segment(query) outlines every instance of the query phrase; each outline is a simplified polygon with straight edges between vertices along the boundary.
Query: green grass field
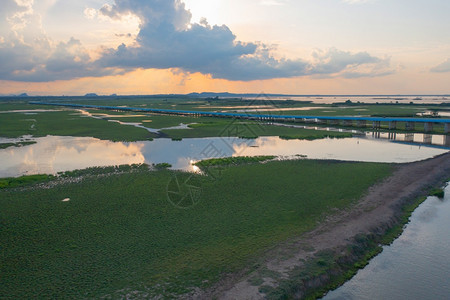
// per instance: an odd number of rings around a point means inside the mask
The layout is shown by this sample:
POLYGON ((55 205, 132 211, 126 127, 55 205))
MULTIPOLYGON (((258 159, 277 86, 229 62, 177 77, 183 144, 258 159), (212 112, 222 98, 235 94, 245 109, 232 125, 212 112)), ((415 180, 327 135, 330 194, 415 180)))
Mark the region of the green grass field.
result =
POLYGON ((211 122, 213 121, 190 125, 191 129, 176 129, 162 130, 161 132, 172 138, 184 138, 207 137, 231 137, 252 138, 256 138, 260 136, 273 136, 288 137, 294 139, 319 139, 327 137, 336 137, 340 138, 347 137, 352 137, 351 133, 336 132, 321 130, 313 130, 297 128, 292 128, 280 126, 268 125, 263 123, 244 121, 240 121, 229 119, 221 119, 218 121, 211 122))
POLYGON ((19 137, 23 135, 30 135, 37 137, 49 135, 72 136, 80 136, 93 137, 106 140, 117 141, 126 141, 147 140, 158 136, 151 133, 144 129, 131 126, 126 126, 104 120, 100 120, 82 116, 75 111, 68 110, 53 112, 45 112, 28 115, 21 113, 8 113, 0 114, 0 124, 2 124, 0 131, 0 136, 5 137, 19 137))
MULTIPOLYGON (((208 287, 224 275, 252 265, 268 248, 312 228, 334 209, 343 209, 353 203, 373 184, 391 173, 392 165, 384 164, 304 160, 255 163, 244 160, 222 169, 215 181, 209 177, 165 170, 149 171, 142 167, 120 173, 102 174, 97 167, 94 171, 74 172, 61 183, 50 189, 29 186, 0 190, 0 295, 7 299, 44 298, 97 298, 108 295, 115 298, 137 290, 138 297, 163 295, 169 297, 185 293, 196 287, 208 287), (174 177, 181 183, 189 179, 189 183, 197 188, 197 204, 187 209, 178 208, 169 201, 167 192, 176 189, 174 177), (84 175, 82 182, 74 182, 70 176, 84 175), (70 202, 61 202, 66 198, 70 198, 70 202)), ((186 186, 181 184, 181 191, 187 192, 186 186)))
MULTIPOLYGON (((0 122, 2 126, 0 130, 0 137, 19 137, 25 135, 31 135, 36 137, 48 135, 73 136, 84 136, 115 141, 133 141, 146 140, 158 137, 156 133, 151 133, 144 129, 128 125, 123 125, 113 122, 107 122, 113 120, 134 123, 141 123, 143 127, 158 129, 176 126, 182 124, 191 124, 189 129, 176 129, 162 130, 162 136, 175 139, 224 136, 255 138, 259 136, 282 136, 290 138, 307 139, 315 139, 327 137, 349 137, 353 135, 346 133, 321 131, 291 128, 269 125, 253 121, 242 122, 231 119, 200 117, 192 117, 157 115, 134 113, 113 112, 98 110, 88 110, 95 115, 108 114, 101 119, 96 119, 81 115, 77 110, 65 109, 61 111, 35 113, 30 115, 22 113, 0 113, 0 122)), ((20 104, 2 103, 0 107, 4 111, 22 109, 26 110, 43 108, 39 106, 35 107, 26 103, 20 104)), ((49 109, 57 109, 57 107, 45 107, 49 109)))
MULTIPOLYGON (((35 136, 52 135, 75 136, 88 136, 115 141, 131 141, 146 140, 158 137, 158 135, 136 127, 107 121, 116 121, 138 123, 147 128, 159 129, 176 126, 182 124, 190 124, 191 129, 162 130, 162 136, 175 139, 226 136, 234 136, 252 138, 260 136, 278 136, 290 139, 294 138, 303 139, 318 139, 326 137, 346 137, 351 135, 347 133, 298 129, 273 126, 253 121, 242 122, 231 119, 173 116, 146 114, 138 112, 118 112, 90 109, 91 114, 103 117, 101 120, 83 117, 74 110, 67 109, 60 111, 31 114, 15 113, 0 113, 0 137, 17 137, 28 134, 35 136)), ((318 104, 290 101, 245 101, 238 99, 225 99, 217 100, 178 98, 154 98, 136 97, 114 98, 65 97, 49 99, 50 101, 72 103, 150 108, 155 108, 206 111, 234 111, 238 108, 251 108, 257 105, 270 105, 282 109, 305 107, 319 107, 312 110, 303 110, 259 112, 261 114, 279 115, 362 116, 385 116, 412 117, 419 113, 441 107, 436 105, 380 104, 318 104)), ((31 105, 24 100, 8 101, 0 101, 0 111, 27 109, 62 109, 58 107, 41 105, 31 105)), ((436 125, 433 133, 444 133, 443 125, 436 125)), ((398 130, 404 130, 404 123, 398 123, 398 130)), ((417 131, 423 130, 423 125, 417 125, 417 131)), ((383 129, 387 129, 388 124, 383 124, 383 129)), ((46 99, 39 98, 36 100, 45 101, 46 99)))

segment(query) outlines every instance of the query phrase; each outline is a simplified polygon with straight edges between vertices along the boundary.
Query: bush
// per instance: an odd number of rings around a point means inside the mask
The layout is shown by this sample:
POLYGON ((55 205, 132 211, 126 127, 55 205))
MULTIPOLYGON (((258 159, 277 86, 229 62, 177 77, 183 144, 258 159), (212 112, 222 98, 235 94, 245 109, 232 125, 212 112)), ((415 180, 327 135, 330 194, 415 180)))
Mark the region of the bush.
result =
POLYGON ((433 189, 430 193, 430 196, 435 196, 441 199, 444 198, 444 191, 445 190, 441 189, 435 188, 437 189, 433 189))
POLYGON ((159 170, 171 168, 172 166, 171 164, 167 163, 161 163, 154 165, 155 168, 159 170))

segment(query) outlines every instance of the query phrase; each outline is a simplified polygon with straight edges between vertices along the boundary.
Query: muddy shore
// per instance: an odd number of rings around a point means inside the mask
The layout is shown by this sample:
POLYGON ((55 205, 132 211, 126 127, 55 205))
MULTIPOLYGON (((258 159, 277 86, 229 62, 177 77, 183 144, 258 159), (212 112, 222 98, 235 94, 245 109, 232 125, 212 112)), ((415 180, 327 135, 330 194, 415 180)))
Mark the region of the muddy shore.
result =
POLYGON ((376 246, 391 229, 402 225, 405 207, 418 201, 418 199, 427 195, 431 188, 443 185, 450 178, 450 152, 437 157, 413 163, 395 165, 395 170, 392 175, 383 181, 371 187, 365 196, 356 205, 345 211, 340 211, 328 217, 313 230, 297 238, 284 243, 272 249, 254 265, 238 273, 228 275, 216 285, 205 291, 197 291, 195 295, 191 294, 188 298, 205 299, 254 299, 277 298, 277 290, 281 290, 283 295, 291 298, 300 299, 324 287, 328 287, 339 278, 347 278, 351 268, 369 256, 376 253, 376 246), (317 260, 317 254, 328 252, 341 263, 330 265, 329 270, 325 272, 304 276, 305 272, 310 272, 311 262, 317 260), (362 248, 366 251, 360 251, 348 250, 362 248))

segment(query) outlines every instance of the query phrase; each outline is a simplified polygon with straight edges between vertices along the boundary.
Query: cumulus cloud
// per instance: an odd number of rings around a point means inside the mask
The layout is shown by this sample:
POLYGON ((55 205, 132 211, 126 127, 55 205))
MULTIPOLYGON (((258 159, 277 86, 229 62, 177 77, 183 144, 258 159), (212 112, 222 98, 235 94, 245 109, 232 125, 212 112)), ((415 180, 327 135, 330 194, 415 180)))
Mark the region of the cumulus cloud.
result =
POLYGON ((311 66, 310 74, 322 77, 334 77, 338 76, 346 78, 373 77, 389 75, 395 73, 395 70, 390 67, 390 58, 381 58, 375 57, 366 52, 353 53, 339 50, 335 48, 332 48, 327 51, 314 51, 313 56, 314 60, 311 66))
POLYGON ((450 58, 447 59, 447 60, 440 64, 432 68, 431 67, 431 72, 442 73, 446 72, 450 72, 450 58))
POLYGON ((91 64, 89 55, 78 40, 71 38, 69 41, 60 43, 53 47, 48 40, 35 41, 35 43, 31 44, 24 43, 19 40, 10 40, 9 45, 0 47, 0 60, 2 67, 0 70, 0 79, 23 81, 42 82, 77 78, 85 76, 102 76, 116 73, 121 71, 106 68, 100 69, 91 64))
MULTIPOLYGON (((139 19, 139 32, 131 46, 123 44, 116 48, 103 48, 97 60, 92 59, 79 40, 72 38, 70 40, 56 43, 46 36, 40 23, 40 17, 33 12, 33 0, 5 0, 5 8, 0 13, 0 17, 7 22, 9 31, 4 33, 0 30, 0 79, 23 81, 47 81, 76 78, 86 76, 102 76, 122 73, 141 68, 171 69, 188 74, 198 72, 209 75, 213 78, 247 81, 304 76, 316 76, 323 77, 340 76, 348 78, 367 76, 381 76, 393 73, 389 68, 389 60, 375 57, 365 52, 352 53, 333 49, 313 52, 313 60, 297 59, 275 58, 273 49, 265 44, 239 41, 227 25, 211 25, 204 19, 198 23, 191 23, 192 15, 181 0, 116 0, 111 4, 105 4, 98 10, 88 8, 84 10, 84 15, 90 19, 100 18, 114 20, 139 19)), ((285 3, 280 0, 272 0, 265 3, 285 3)))
POLYGON ((286 4, 286 0, 282 1, 284 0, 261 0, 260 3, 261 5, 266 6, 281 6, 286 4))
POLYGON ((353 4, 360 4, 369 2, 372 0, 343 0, 344 3, 353 4))
POLYGON ((178 68, 188 72, 199 72, 210 75, 214 78, 248 81, 275 78, 283 78, 319 74, 334 74, 342 71, 348 67, 352 67, 369 64, 374 66, 382 61, 365 53, 353 54, 332 49, 326 53, 314 55, 317 61, 313 64, 301 59, 277 59, 271 54, 271 50, 263 44, 240 42, 227 26, 211 26, 204 20, 199 24, 191 24, 191 13, 186 10, 183 3, 178 0, 169 1, 165 0, 116 0, 114 5, 105 5, 99 12, 114 19, 121 18, 125 15, 133 14, 139 17, 141 21, 140 31, 137 37, 138 46, 129 47, 123 44, 116 49, 108 49, 98 63, 102 66, 128 68, 178 68))
POLYGON ((84 16, 88 19, 91 20, 96 18, 98 14, 97 10, 93 8, 85 8, 84 12, 84 16))
POLYGON ((56 43, 47 36, 42 27, 41 20, 41 16, 34 12, 33 8, 34 0, 3 0, 2 9, 0 16, 3 22, 2 31, 2 37, 0 45, 0 79, 7 80, 41 82, 76 78, 86 76, 101 76, 120 72, 111 68, 106 68, 100 69, 93 65, 87 50, 82 46, 80 41, 73 38, 66 42, 62 42, 56 43))

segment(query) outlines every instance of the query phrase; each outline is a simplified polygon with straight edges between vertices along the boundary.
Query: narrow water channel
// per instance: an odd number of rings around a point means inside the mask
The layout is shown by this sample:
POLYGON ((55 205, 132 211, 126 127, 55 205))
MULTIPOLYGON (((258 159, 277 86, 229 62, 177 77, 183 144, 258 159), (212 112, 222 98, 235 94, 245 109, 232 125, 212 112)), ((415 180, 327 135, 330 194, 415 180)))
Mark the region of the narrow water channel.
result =
POLYGON ((385 246, 380 254, 371 260, 365 268, 360 270, 352 279, 336 290, 328 293, 323 300, 350 299, 450 299, 450 235, 448 231, 450 227, 450 183, 447 183, 444 200, 436 197, 428 197, 413 213, 402 235, 389 246, 385 246))

